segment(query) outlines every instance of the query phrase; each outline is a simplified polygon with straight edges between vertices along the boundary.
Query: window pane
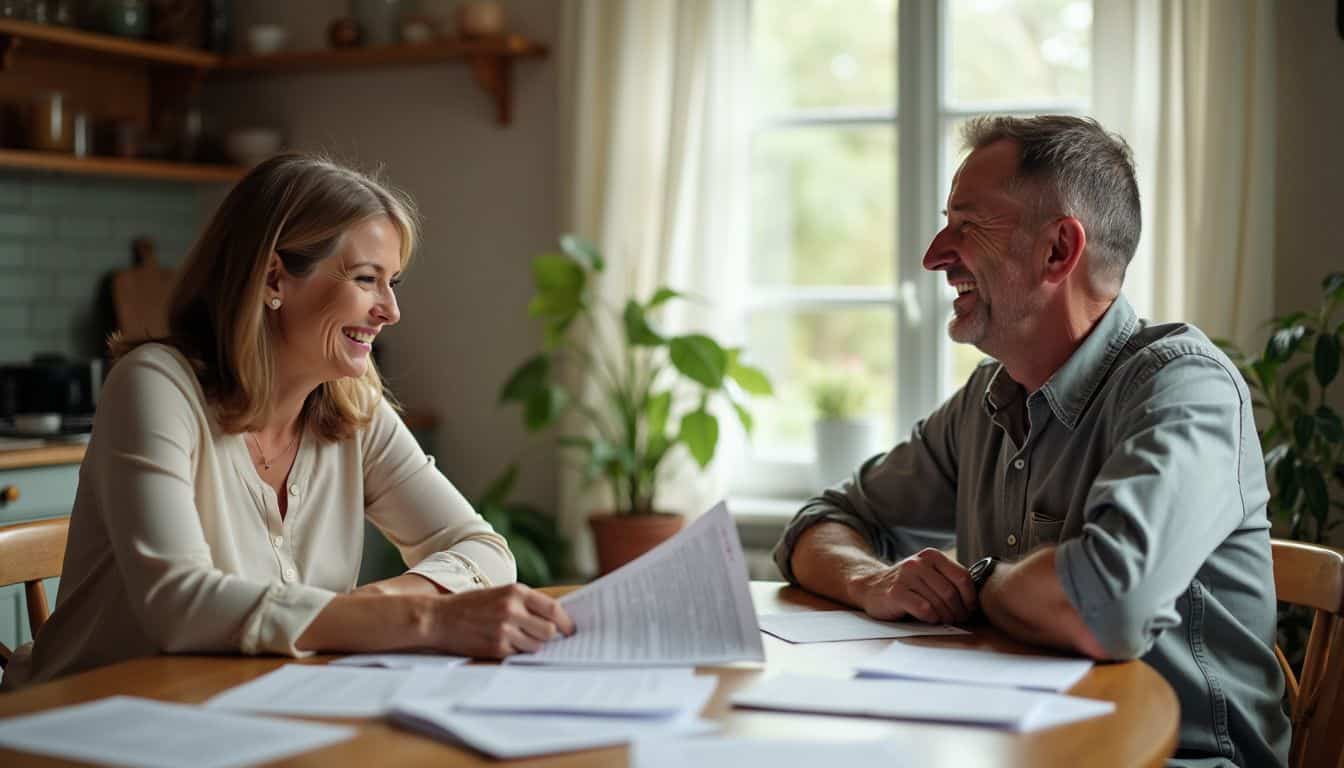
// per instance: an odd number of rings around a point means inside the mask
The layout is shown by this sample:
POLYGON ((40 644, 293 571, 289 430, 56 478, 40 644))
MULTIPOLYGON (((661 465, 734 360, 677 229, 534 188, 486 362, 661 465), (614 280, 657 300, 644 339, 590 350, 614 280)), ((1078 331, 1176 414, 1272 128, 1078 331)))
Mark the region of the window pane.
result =
POLYGON ((896 212, 895 127, 890 125, 810 126, 758 132, 753 150, 753 179, 751 275, 753 283, 776 285, 891 285, 894 279, 896 212))
POLYGON ((776 396, 753 403, 756 426, 752 441, 756 456, 812 461, 812 426, 815 416, 811 386, 826 374, 846 374, 867 392, 865 415, 875 420, 881 444, 889 445, 892 437, 894 392, 895 316, 892 309, 882 308, 807 310, 765 310, 753 313, 748 320, 748 340, 753 359, 767 369, 776 385, 776 396))
POLYGON ((755 0, 752 7, 754 84, 757 114, 766 115, 802 108, 845 108, 894 109, 896 89, 896 0, 755 0))
POLYGON ((1090 101, 1090 38, 1092 7, 1090 0, 949 0, 948 59, 948 98, 952 104, 1031 103, 1085 105, 1090 101))

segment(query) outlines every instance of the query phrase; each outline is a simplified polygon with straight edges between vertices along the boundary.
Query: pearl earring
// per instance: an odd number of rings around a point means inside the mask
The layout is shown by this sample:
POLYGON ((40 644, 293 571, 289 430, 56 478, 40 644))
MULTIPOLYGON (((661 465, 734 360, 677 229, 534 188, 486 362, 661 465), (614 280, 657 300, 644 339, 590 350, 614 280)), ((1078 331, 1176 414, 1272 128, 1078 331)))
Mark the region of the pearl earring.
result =
POLYGON ((280 298, 276 297, 271 299, 269 303, 270 308, 275 309, 280 308, 282 302, 280 298))

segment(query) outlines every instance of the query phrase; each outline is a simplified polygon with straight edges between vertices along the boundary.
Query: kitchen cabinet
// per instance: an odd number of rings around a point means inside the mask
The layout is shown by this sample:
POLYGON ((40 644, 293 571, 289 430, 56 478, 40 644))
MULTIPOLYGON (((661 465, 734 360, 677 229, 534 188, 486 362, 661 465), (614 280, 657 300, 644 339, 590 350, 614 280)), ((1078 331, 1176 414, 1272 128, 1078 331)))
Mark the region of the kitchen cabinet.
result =
MULTIPOLYGON (((78 479, 79 463, 57 464, 0 470, 0 498, 5 488, 18 488, 18 499, 0 503, 0 525, 4 525, 69 515, 73 506, 78 479)), ((31 639, 23 585, 0 586, 0 641, 11 649, 31 639)), ((53 608, 58 592, 59 578, 44 581, 47 598, 53 608)))

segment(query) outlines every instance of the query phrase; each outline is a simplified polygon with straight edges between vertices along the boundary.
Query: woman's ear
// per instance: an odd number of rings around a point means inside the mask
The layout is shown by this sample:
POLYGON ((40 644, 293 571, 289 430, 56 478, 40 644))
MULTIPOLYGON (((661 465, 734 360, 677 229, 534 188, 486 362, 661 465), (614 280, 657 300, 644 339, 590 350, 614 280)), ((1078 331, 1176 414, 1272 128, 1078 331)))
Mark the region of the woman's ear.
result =
POLYGON ((283 264, 277 253, 273 251, 269 258, 265 277, 266 293, 265 301, 269 304, 276 299, 283 300, 281 284, 283 278, 286 274, 283 264))

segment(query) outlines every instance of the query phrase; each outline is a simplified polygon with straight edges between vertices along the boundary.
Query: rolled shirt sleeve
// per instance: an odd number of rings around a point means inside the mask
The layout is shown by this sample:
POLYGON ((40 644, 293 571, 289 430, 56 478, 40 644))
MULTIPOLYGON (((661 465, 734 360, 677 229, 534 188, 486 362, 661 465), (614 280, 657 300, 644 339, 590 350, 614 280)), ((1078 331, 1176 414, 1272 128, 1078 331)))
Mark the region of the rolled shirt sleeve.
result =
POLYGON ((798 584, 790 562, 800 536, 811 526, 824 521, 844 523, 862 536, 876 556, 889 563, 927 546, 946 547, 954 540, 956 526, 959 429, 966 409, 981 407, 970 393, 984 390, 984 378, 992 375, 993 366, 980 366, 969 383, 925 419, 916 424, 908 440, 866 461, 850 479, 809 500, 790 522, 773 551, 774 562, 788 581, 798 584))
POLYGON ((373 420, 363 434, 366 517, 394 544, 411 572, 425 577, 452 593, 515 582, 517 565, 505 542, 436 467, 433 458, 423 452, 408 429, 386 402, 380 403, 373 420))
POLYGON ((1167 346, 1144 350, 1152 359, 1127 389, 1127 410, 1116 421, 1115 449, 1101 468, 1088 497, 1082 534, 1058 545, 1055 569, 1066 595, 1109 656, 1119 659, 1137 658, 1149 650, 1160 633, 1181 623, 1175 601, 1186 591, 1211 553, 1241 522, 1248 505, 1239 479, 1243 470, 1245 441, 1257 439, 1249 414, 1248 392, 1223 363, 1193 347, 1167 346))

